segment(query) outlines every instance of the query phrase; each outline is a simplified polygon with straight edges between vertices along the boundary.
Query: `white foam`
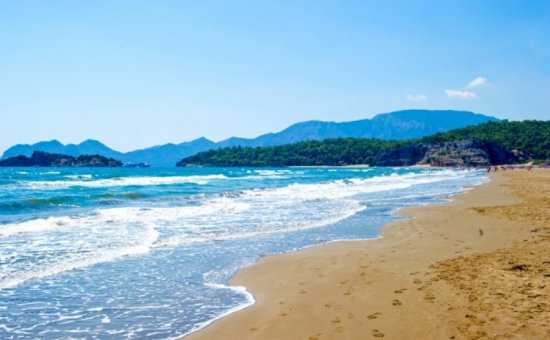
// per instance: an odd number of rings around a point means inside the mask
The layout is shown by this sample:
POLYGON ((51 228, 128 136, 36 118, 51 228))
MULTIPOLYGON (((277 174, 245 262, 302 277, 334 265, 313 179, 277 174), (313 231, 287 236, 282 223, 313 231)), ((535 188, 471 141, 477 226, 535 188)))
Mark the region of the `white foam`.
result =
POLYGON ((210 283, 206 283, 205 285, 211 288, 218 289, 224 289, 231 290, 245 297, 245 302, 241 304, 229 309, 226 311, 221 313, 215 317, 207 321, 201 323, 197 325, 187 332, 180 336, 171 338, 172 339, 180 339, 190 334, 198 331, 206 327, 212 323, 228 315, 238 311, 246 308, 254 304, 255 302, 254 296, 246 290, 246 287, 240 286, 229 286, 220 284, 210 283))
MULTIPOLYGON (((153 225, 145 224, 133 227, 121 225, 115 226, 110 225, 103 219, 95 219, 91 216, 63 217, 69 222, 65 225, 49 228, 27 235, 11 234, 8 239, 2 239, 4 246, 0 248, 0 256, 5 264, 0 269, 0 289, 13 287, 30 280, 42 278, 68 271, 114 260, 123 257, 143 254, 149 252, 159 235, 153 225), (25 263, 17 260, 22 258, 26 258, 25 263), (33 261, 28 261, 33 256, 37 257, 33 261)), ((48 219, 43 222, 47 223, 48 219)))
POLYGON ((273 234, 290 232, 316 228, 336 223, 349 217, 365 209, 366 208, 357 204, 354 209, 352 208, 337 215, 329 219, 325 219, 320 221, 305 221, 293 224, 290 222, 279 228, 272 228, 258 229, 250 231, 216 233, 199 237, 178 236, 169 238, 163 241, 159 241, 154 245, 157 247, 167 247, 180 246, 185 244, 200 243, 214 240, 218 241, 223 240, 233 240, 273 234))
POLYGON ((43 172, 40 172, 40 174, 51 175, 57 175, 61 173, 62 172, 56 171, 47 171, 43 172))
MULTIPOLYGON (((374 177, 365 179, 357 178, 306 184, 293 184, 279 188, 246 190, 228 195, 211 196, 199 195, 192 206, 152 207, 126 207, 102 209, 74 215, 42 218, 24 222, 0 225, 0 242, 7 246, 0 247, 0 260, 7 261, 8 265, 0 268, 0 288, 11 287, 26 281, 114 260, 126 256, 144 254, 153 248, 205 242, 213 240, 229 240, 315 228, 339 222, 365 209, 357 195, 406 188, 415 185, 462 178, 466 174, 456 171, 438 171, 374 177)), ((147 183, 161 179, 166 182, 191 178, 203 180, 207 178, 226 179, 222 174, 205 176, 157 177, 128 177, 120 180, 147 183)))
POLYGON ((215 175, 193 176, 175 176, 153 177, 126 177, 91 180, 73 180, 67 181, 63 180, 49 181, 31 181, 21 182, 20 184, 31 189, 55 190, 59 189, 63 189, 71 187, 98 187, 135 186, 167 185, 174 184, 190 183, 199 184, 206 184, 214 180, 221 180, 228 179, 228 177, 221 174, 215 175))
POLYGON ((103 311, 103 307, 93 307, 95 308, 90 308, 86 311, 91 312, 98 312, 103 311))
POLYGON ((112 261, 121 257, 144 254, 150 250, 150 248, 145 246, 138 246, 130 248, 122 248, 122 249, 106 251, 102 254, 96 253, 94 257, 79 259, 64 260, 64 261, 50 266, 46 268, 29 270, 20 272, 15 275, 0 279, 0 289, 3 289, 13 287, 25 282, 59 274, 65 272, 94 265, 100 263, 112 261))
POLYGON ((8 236, 21 233, 25 233, 42 232, 52 230, 57 228, 63 225, 66 220, 71 219, 68 217, 50 217, 43 219, 37 219, 20 223, 8 224, 4 225, 0 225, 0 236, 8 236))
POLYGON ((238 202, 227 197, 220 197, 211 200, 206 204, 195 206, 191 206, 164 208, 151 208, 129 207, 102 209, 96 210, 90 213, 86 213, 70 216, 65 216, 41 218, 18 223, 0 225, 0 236, 11 236, 16 234, 31 233, 39 233, 52 231, 62 229, 70 229, 81 228, 84 226, 108 224, 114 225, 137 224, 152 224, 165 223, 187 217, 198 216, 211 215, 221 211, 243 211, 249 208, 249 204, 242 202, 238 202))
POLYGON ((0 329, 2 329, 8 333, 12 332, 12 331, 16 329, 14 328, 8 327, 8 326, 4 324, 0 324, 0 329))
POLYGON ((275 176, 279 177, 281 175, 288 175, 292 174, 292 171, 290 170, 282 170, 278 169, 280 170, 254 170, 254 172, 260 175, 265 176, 275 176))

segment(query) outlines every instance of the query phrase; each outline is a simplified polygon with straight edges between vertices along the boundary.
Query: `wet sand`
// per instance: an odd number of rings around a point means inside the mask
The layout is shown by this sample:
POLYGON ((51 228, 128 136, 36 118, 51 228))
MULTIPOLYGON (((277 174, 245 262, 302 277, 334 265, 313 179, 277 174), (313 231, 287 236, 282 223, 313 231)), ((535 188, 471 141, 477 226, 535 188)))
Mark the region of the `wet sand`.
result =
POLYGON ((347 339, 385 338, 392 339, 503 339, 508 338, 549 339, 550 333, 550 170, 536 170, 531 171, 519 170, 491 174, 492 181, 456 197, 449 203, 399 210, 400 214, 415 217, 383 226, 381 240, 338 242, 293 253, 263 258, 256 264, 240 271, 232 280, 232 284, 244 286, 255 295, 257 304, 225 317, 184 339, 347 339))

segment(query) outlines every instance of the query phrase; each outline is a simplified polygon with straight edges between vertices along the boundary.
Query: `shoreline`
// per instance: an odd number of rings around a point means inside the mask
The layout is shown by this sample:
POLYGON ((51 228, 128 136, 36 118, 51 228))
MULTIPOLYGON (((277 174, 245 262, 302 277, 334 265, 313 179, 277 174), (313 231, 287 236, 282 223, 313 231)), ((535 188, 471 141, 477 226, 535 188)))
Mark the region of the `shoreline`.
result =
MULTIPOLYGON (((257 261, 249 266, 239 269, 223 288, 241 291, 246 295, 248 299, 247 303, 234 307, 210 320, 198 325, 196 329, 175 338, 178 339, 188 339, 192 336, 208 328, 213 324, 235 313, 239 312, 257 304, 258 302, 254 294, 244 285, 236 285, 233 281, 238 274, 249 267, 257 265, 264 257, 260 257, 257 261)), ((361 239, 337 239, 328 241, 324 243, 310 245, 297 249, 291 251, 287 253, 267 255, 266 258, 294 253, 298 253, 309 249, 322 247, 337 243, 354 242, 363 242, 374 241, 382 239, 382 228, 399 221, 399 218, 395 221, 380 226, 378 235, 374 237, 361 239)), ((453 201, 454 197, 461 195, 478 186, 483 185, 490 181, 490 176, 487 176, 478 183, 469 186, 463 187, 461 192, 444 197, 438 198, 439 202, 436 202, 395 209, 394 216, 397 218, 403 215, 398 212, 405 209, 442 204, 446 204, 453 201)), ((366 163, 361 165, 341 166, 291 166, 288 168, 370 168, 366 163)), ((427 167, 423 165, 406 166, 402 168, 423 168, 427 167)), ((407 216, 405 217, 413 220, 416 216, 407 216)))
MULTIPOLYGON (((208 339, 213 338, 240 339, 283 338, 287 337, 312 339, 347 338, 377 338, 387 336, 391 338, 467 338, 476 332, 483 334, 483 323, 473 323, 463 315, 468 309, 468 302, 460 288, 456 288, 444 269, 448 261, 513 247, 521 240, 534 239, 533 232, 520 223, 478 211, 520 206, 522 201, 512 184, 520 174, 511 172, 503 174, 491 174, 491 181, 454 196, 451 202, 399 209, 398 215, 413 217, 383 226, 379 237, 373 240, 339 241, 308 248, 295 252, 262 258, 255 264, 240 270, 230 281, 232 286, 243 286, 253 295, 256 302, 252 305, 218 319, 203 328, 186 335, 184 339, 208 339)), ((524 325, 521 332, 512 334, 527 334, 532 337, 545 337, 537 327, 524 325)), ((497 334, 511 334, 507 327, 493 320, 490 324, 497 334)), ((530 178, 541 174, 547 182, 550 172, 543 170, 521 173, 530 178)), ((547 300, 547 294, 538 294, 543 300, 547 300)))
MULTIPOLYGON (((247 295, 252 298, 252 302, 238 306, 203 324, 199 328, 177 338, 188 340, 203 339, 208 339, 211 337, 207 334, 211 327, 216 326, 218 322, 222 321, 227 318, 251 308, 259 303, 255 293, 245 284, 247 279, 246 276, 241 280, 240 275, 252 267, 259 266, 261 261, 265 259, 280 257, 292 254, 299 254, 306 251, 314 249, 321 249, 328 246, 336 244, 354 243, 375 241, 384 239, 383 233, 383 229, 390 227, 395 223, 401 222, 399 220, 381 225, 379 234, 375 237, 366 239, 348 239, 332 240, 325 243, 309 246, 287 253, 270 255, 265 257, 261 257, 258 261, 249 266, 239 269, 227 284, 228 289, 244 289, 247 295)), ((414 214, 401 213, 405 210, 413 210, 418 208, 448 204, 452 203, 456 197, 464 195, 477 187, 485 185, 491 182, 493 176, 488 176, 485 181, 473 186, 464 187, 462 192, 450 196, 446 198, 441 198, 442 202, 430 203, 423 205, 400 208, 396 210, 395 215, 404 217, 408 219, 417 219, 414 214)), ((319 166, 329 168, 369 168, 369 165, 360 165, 358 166, 319 166)), ((289 166, 289 168, 317 168, 314 166, 289 166)), ((222 330, 221 334, 214 334, 218 336, 228 337, 222 330)), ((404 168, 420 168, 425 166, 408 166, 404 168)), ((241 337, 234 334, 235 339, 241 337)), ((269 267, 269 264, 264 265, 269 267)), ((254 339, 257 337, 250 337, 254 339)))

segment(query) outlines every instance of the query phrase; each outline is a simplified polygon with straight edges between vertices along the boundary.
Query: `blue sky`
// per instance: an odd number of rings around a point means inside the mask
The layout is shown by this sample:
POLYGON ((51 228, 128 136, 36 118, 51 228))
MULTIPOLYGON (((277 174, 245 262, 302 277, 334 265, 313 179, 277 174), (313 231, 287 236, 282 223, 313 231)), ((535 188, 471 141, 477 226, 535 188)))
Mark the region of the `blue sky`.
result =
POLYGON ((218 141, 234 135, 248 137, 282 129, 295 122, 313 119, 341 121, 369 118, 378 113, 410 108, 445 109, 464 109, 510 119, 550 119, 550 1, 298 1, 50 1, 0 0, 0 150, 17 143, 29 143, 56 138, 65 143, 94 138, 122 151, 169 142, 180 142, 204 136, 218 141))

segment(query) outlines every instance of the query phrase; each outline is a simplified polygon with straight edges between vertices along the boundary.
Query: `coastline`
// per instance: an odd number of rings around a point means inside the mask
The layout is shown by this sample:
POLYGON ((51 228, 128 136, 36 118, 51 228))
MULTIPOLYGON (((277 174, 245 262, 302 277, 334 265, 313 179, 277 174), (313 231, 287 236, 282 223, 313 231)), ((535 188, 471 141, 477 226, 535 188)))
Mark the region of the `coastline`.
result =
POLYGON ((231 281, 231 285, 244 286, 255 296, 256 304, 217 320, 205 328, 188 335, 184 339, 204 339, 219 338, 232 339, 303 338, 307 339, 354 338, 468 338, 487 335, 496 336, 518 335, 544 338, 550 334, 540 319, 548 316, 548 286, 541 285, 531 302, 541 301, 543 308, 530 314, 518 327, 514 314, 503 307, 490 313, 496 314, 491 320, 484 320, 489 303, 493 307, 499 303, 498 297, 472 289, 480 287, 464 287, 465 278, 456 273, 468 273, 471 280, 473 274, 468 272, 478 261, 472 262, 472 257, 485 255, 490 260, 498 258, 493 252, 514 248, 523 242, 528 246, 547 233, 547 229, 542 228, 542 233, 534 233, 529 219, 519 220, 503 213, 508 207, 520 207, 529 199, 524 191, 528 181, 521 187, 513 184, 526 178, 536 185, 536 181, 548 181, 550 172, 545 169, 530 172, 520 171, 492 174, 491 181, 453 197, 451 202, 398 210, 398 214, 413 217, 383 226, 379 239, 360 241, 342 241, 305 249, 297 252, 263 258, 255 264, 239 271, 231 281), (484 296, 485 309, 476 310, 473 305, 478 296, 484 296), (485 301, 496 299, 495 305, 485 301))

